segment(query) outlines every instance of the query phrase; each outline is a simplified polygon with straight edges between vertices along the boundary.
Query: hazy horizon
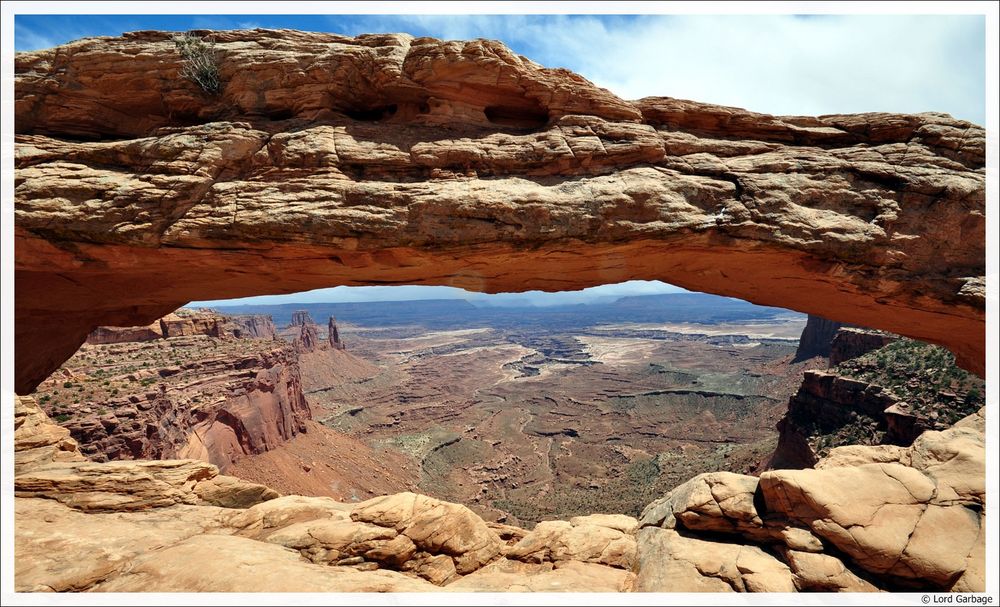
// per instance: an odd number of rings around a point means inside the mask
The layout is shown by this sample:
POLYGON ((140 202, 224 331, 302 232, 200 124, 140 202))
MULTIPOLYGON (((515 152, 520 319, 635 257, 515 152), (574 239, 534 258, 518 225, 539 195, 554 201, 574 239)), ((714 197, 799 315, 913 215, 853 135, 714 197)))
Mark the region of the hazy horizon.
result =
POLYGON ((328 303, 347 303, 430 300, 465 300, 480 306, 536 306, 540 307, 588 303, 609 302, 626 296, 691 292, 682 288, 659 281, 633 280, 621 283, 602 285, 574 291, 545 292, 536 290, 522 292, 489 294, 469 291, 455 287, 410 285, 388 286, 341 286, 280 295, 269 295, 230 299, 195 301, 187 303, 185 307, 225 308, 247 306, 328 303))

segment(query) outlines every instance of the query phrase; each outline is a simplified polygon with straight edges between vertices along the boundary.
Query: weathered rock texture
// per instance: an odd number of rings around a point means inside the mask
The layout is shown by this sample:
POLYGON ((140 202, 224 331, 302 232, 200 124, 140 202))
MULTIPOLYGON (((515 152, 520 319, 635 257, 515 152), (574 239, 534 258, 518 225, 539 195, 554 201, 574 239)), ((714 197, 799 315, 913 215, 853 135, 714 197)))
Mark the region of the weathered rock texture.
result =
POLYGON ((346 349, 346 345, 341 339, 335 318, 331 316, 328 322, 328 342, 331 349, 342 350, 346 349))
POLYGON ((273 340, 277 339, 277 334, 275 326, 270 315, 231 315, 227 317, 226 333, 238 338, 247 338, 273 340))
POLYGON ((111 344, 153 340, 164 338, 161 322, 157 320, 149 325, 140 327, 98 327, 88 335, 85 343, 91 345, 111 344))
POLYGON ((17 497, 50 499, 85 512, 112 512, 141 510, 178 504, 196 504, 243 508, 280 496, 266 487, 219 474, 218 467, 203 461, 185 460, 161 460, 99 463, 87 461, 80 453, 77 445, 64 429, 52 423, 32 397, 16 397, 15 449, 17 454, 14 492, 17 497))
POLYGON ((70 355, 96 326, 145 324, 190 300, 295 291, 344 284, 447 284, 481 291, 560 290, 641 278, 782 306, 947 345, 974 372, 984 373, 985 313, 985 137, 983 128, 939 113, 778 117, 664 97, 628 102, 566 70, 546 69, 492 41, 450 42, 400 35, 341 36, 280 30, 200 32, 215 39, 223 90, 211 95, 180 75, 184 63, 168 32, 137 32, 118 38, 85 39, 52 49, 16 55, 15 65, 16 191, 15 196, 16 390, 25 394, 70 355))
POLYGON ((176 337, 202 335, 219 338, 225 336, 225 319, 217 314, 209 313, 198 313, 179 310, 180 313, 171 313, 164 316, 159 321, 164 337, 176 337))
POLYGON ((316 324, 307 311, 303 310, 299 310, 294 312, 293 312, 290 324, 288 325, 291 327, 314 325, 316 324))
POLYGON ((593 515, 540 523, 533 531, 487 523, 464 506, 406 492, 348 505, 326 498, 279 495, 265 487, 222 475, 210 464, 190 460, 85 462, 63 430, 53 425, 30 397, 16 401, 15 586, 19 591, 431 591, 441 589, 459 591, 866 591, 908 589, 982 592, 985 588, 985 460, 983 411, 942 432, 927 431, 910 447, 848 447, 836 449, 813 470, 768 471, 759 478, 721 472, 700 475, 648 506, 639 521, 623 515, 593 515))
POLYGON ((83 452, 94 461, 176 457, 202 459, 224 469, 244 456, 271 451, 305 430, 312 413, 303 392, 298 351, 292 346, 269 340, 213 337, 229 322, 220 318, 204 323, 197 319, 178 320, 171 315, 164 319, 165 332, 181 333, 180 337, 84 346, 58 373, 42 383, 36 393, 44 408, 62 424, 80 444, 83 452))
POLYGON ((221 338, 230 337, 246 339, 277 339, 276 330, 270 316, 262 315, 248 315, 226 316, 208 310, 196 311, 185 309, 180 309, 161 318, 146 326, 125 327, 109 326, 98 327, 88 335, 85 343, 92 345, 123 343, 185 336, 202 335, 221 338))
MULTIPOLYGON (((220 475, 215 465, 189 460, 143 461, 95 463, 83 460, 63 430, 50 422, 31 397, 16 400, 18 467, 15 479, 16 537, 15 585, 18 591, 368 591, 433 591, 448 583, 465 582, 454 590, 619 591, 631 589, 634 573, 600 563, 600 558, 573 559, 567 554, 555 568, 552 563, 534 564, 503 556, 508 548, 497 532, 466 507, 407 492, 351 505, 324 498, 293 496, 283 497, 263 486, 220 475)), ((573 525, 609 530, 623 537, 634 532, 635 520, 623 527, 618 517, 597 517, 573 525)), ((621 538, 634 555, 635 541, 621 538)))
POLYGON ((15 397, 14 428, 15 474, 51 463, 85 461, 85 457, 80 453, 78 443, 71 438, 68 430, 53 423, 38 406, 35 400, 31 398, 15 397))
POLYGON ((300 325, 300 334, 293 342, 297 350, 302 353, 313 352, 320 348, 321 343, 319 338, 317 326, 312 322, 300 325))
MULTIPOLYGON (((817 370, 809 370, 804 373, 803 381, 797 393, 790 399, 787 414, 778 423, 779 441, 769 467, 778 469, 791 468, 795 469, 813 467, 819 459, 816 446, 810 442, 817 435, 828 435, 861 419, 877 427, 880 421, 884 433, 886 422, 885 411, 897 403, 897 398, 881 386, 841 376, 836 373, 817 370)), ((911 444, 916 435, 892 436, 887 442, 911 444)))

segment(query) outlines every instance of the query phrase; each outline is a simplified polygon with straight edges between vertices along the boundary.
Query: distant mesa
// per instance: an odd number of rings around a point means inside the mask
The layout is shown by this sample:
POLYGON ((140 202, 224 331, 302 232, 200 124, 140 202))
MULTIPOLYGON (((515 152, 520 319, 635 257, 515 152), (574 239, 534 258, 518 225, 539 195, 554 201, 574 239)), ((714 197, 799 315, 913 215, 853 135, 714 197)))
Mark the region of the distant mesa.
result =
POLYGON ((308 312, 305 310, 298 310, 293 312, 291 321, 288 327, 311 325, 315 325, 315 323, 308 312))
POLYGON ((270 315, 252 315, 226 316, 212 310, 202 309, 198 311, 183 308, 166 315, 145 326, 122 327, 110 326, 97 327, 87 337, 85 343, 95 345, 149 341, 173 337, 201 335, 220 338, 255 339, 276 340, 276 330, 270 315))
POLYGON ((235 315, 227 317, 231 324, 231 332, 234 338, 244 338, 273 340, 277 339, 277 332, 271 315, 235 315))

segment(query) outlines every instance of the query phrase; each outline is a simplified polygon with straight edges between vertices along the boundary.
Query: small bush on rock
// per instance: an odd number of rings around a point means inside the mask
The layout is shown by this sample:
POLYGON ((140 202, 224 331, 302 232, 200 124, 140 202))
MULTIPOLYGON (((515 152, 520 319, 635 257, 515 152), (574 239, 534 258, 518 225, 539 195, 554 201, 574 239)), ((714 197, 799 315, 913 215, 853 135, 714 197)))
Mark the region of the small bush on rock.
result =
POLYGON ((204 91, 211 94, 218 94, 222 89, 219 68, 219 61, 214 41, 207 41, 199 37, 187 33, 173 39, 176 48, 184 59, 182 68, 180 72, 181 76, 197 84, 204 91))

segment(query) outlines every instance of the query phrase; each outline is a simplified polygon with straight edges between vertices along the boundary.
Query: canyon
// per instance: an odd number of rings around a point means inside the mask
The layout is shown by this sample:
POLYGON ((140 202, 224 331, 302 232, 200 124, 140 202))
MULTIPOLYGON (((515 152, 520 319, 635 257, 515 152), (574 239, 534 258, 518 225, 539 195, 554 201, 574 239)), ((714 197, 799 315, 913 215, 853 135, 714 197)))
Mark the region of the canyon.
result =
POLYGON ((361 323, 338 328, 332 316, 320 327, 324 304, 273 313, 236 315, 181 309, 161 320, 161 324, 188 328, 151 341, 139 328, 98 328, 79 351, 33 393, 47 413, 69 430, 84 454, 94 461, 153 458, 196 458, 218 466, 220 471, 284 491, 351 500, 351 496, 372 496, 379 486, 418 489, 433 497, 463 503, 488 520, 532 525, 547 518, 585 515, 600 510, 637 515, 648 502, 699 472, 721 470, 753 472, 774 448, 774 428, 808 363, 790 363, 803 318, 785 311, 699 294, 630 297, 608 304, 548 308, 475 308, 462 300, 364 304, 364 313, 347 305, 334 305, 335 311, 361 323), (244 330, 247 324, 269 327, 273 338, 252 338, 244 330), (333 474, 347 460, 353 463, 355 474, 333 474), (616 323, 623 310, 642 323, 616 323))
POLYGON ((85 39, 50 50, 17 54, 15 85, 15 431, 16 587, 24 591, 985 591, 985 130, 937 113, 778 117, 666 97, 624 101, 567 70, 547 69, 493 41, 451 42, 401 35, 342 36, 278 30, 193 32, 214 39, 222 86, 210 92, 183 77, 184 59, 167 31, 85 39), (482 292, 574 289, 638 278, 664 280, 684 287, 818 315, 804 328, 801 315, 634 322, 643 306, 625 300, 616 322, 436 326, 364 325, 300 310, 288 318, 177 309, 189 301, 357 284, 445 284, 482 292))

